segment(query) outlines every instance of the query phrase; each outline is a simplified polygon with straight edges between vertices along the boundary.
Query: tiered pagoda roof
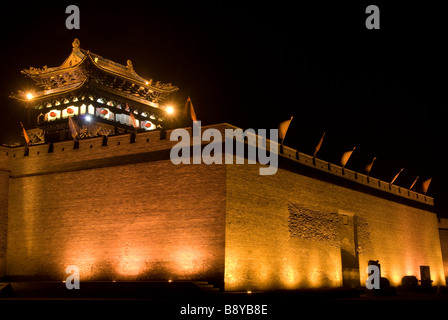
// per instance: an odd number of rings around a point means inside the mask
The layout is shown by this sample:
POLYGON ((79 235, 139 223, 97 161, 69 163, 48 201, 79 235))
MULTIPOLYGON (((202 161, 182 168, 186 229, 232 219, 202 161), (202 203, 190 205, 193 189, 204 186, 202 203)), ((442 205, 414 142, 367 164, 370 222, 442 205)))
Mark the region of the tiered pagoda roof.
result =
POLYGON ((132 62, 128 60, 125 66, 80 48, 80 41, 76 38, 72 44, 73 48, 71 53, 60 66, 54 67, 30 68, 21 71, 35 82, 34 90, 13 94, 12 97, 24 102, 30 111, 29 117, 36 119, 37 128, 28 131, 32 144, 70 139, 68 121, 68 117, 74 117, 74 121, 79 127, 78 134, 80 138, 117 134, 125 132, 129 129, 140 131, 153 130, 164 127, 163 123, 170 109, 160 103, 179 88, 170 83, 166 84, 152 79, 145 79, 135 72, 132 62))
MULTIPOLYGON (((164 100, 169 94, 179 89, 170 83, 166 84, 152 79, 145 79, 137 74, 134 69, 131 60, 127 60, 127 65, 125 66, 85 50, 80 47, 80 41, 76 38, 72 44, 73 48, 71 53, 60 66, 56 67, 31 68, 22 70, 22 73, 34 80, 39 89, 32 93, 33 101, 37 101, 81 89, 84 86, 89 85, 98 89, 113 93, 142 104, 154 107, 158 107, 160 102, 164 100)), ((20 92, 13 96, 22 101, 28 101, 27 92, 20 92)))

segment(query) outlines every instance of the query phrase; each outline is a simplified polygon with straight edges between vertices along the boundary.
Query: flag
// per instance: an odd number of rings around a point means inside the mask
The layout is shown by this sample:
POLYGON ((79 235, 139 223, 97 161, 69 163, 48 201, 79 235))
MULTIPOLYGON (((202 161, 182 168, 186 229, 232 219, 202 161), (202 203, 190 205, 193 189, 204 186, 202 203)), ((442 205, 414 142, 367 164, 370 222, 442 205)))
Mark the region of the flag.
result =
POLYGON ((293 118, 293 116, 291 116, 290 120, 287 120, 280 123, 279 126, 278 130, 279 138, 280 139, 282 140, 282 145, 284 140, 288 129, 293 118))
POLYGON ((23 130, 23 134, 26 141, 27 145, 30 144, 30 139, 25 129, 24 128, 22 123, 20 121, 21 126, 23 130))
POLYGON ((131 120, 131 122, 134 128, 137 128, 138 127, 136 118, 135 117, 133 113, 134 112, 130 112, 130 116, 129 116, 131 120))
POLYGON ((428 189, 432 179, 431 177, 430 179, 426 180, 422 183, 422 188, 425 195, 426 195, 428 189))
POLYGON ((405 168, 402 168, 392 180, 391 183, 392 185, 394 182, 398 177, 403 170, 405 168))
POLYGON ((185 105, 185 110, 187 118, 191 118, 192 121, 197 121, 197 119, 191 100, 189 96, 185 105))
POLYGON ((315 148, 315 150, 313 156, 315 157, 317 153, 320 149, 322 145, 325 134, 325 132, 324 132, 318 144, 315 148))
POLYGON ((76 128, 75 124, 71 116, 68 117, 69 125, 69 129, 73 139, 76 140, 79 138, 77 129, 76 128))
POLYGON ((376 160, 376 158, 375 156, 370 164, 368 164, 365 168, 366 173, 367 171, 367 175, 369 175, 372 168, 375 160, 376 160))
POLYGON ((409 188, 411 191, 412 189, 419 178, 419 176, 417 176, 412 184, 409 188))
POLYGON ((135 128, 137 128, 138 127, 136 118, 135 117, 132 110, 130 108, 127 102, 126 103, 126 108, 125 110, 130 112, 130 115, 129 116, 131 121, 131 125, 135 128))
POLYGON ((342 167, 345 167, 346 164, 350 158, 353 152, 356 148, 355 146, 353 149, 353 150, 345 152, 342 156, 341 161, 342 167))

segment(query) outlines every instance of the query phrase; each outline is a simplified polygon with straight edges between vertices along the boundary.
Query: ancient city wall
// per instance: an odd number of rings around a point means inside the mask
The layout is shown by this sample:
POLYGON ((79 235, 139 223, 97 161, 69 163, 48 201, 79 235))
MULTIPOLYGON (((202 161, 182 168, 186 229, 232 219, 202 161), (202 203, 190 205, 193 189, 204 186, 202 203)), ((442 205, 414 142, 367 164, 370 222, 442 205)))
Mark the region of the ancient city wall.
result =
POLYGON ((159 132, 150 132, 137 135, 135 143, 130 143, 130 135, 108 137, 107 146, 102 146, 102 138, 97 138, 80 141, 79 149, 73 149, 73 141, 54 143, 53 152, 48 153, 48 145, 30 147, 29 156, 23 156, 24 149, 14 148, 9 193, 9 208, 7 274, 12 277, 24 276, 38 278, 65 279, 67 265, 76 265, 80 268, 81 280, 117 280, 144 279, 148 280, 205 279, 222 286, 224 268, 225 166, 211 165, 173 165, 169 158, 169 151, 175 143, 169 141, 169 131, 166 139, 160 140, 159 132))
MULTIPOLYGON (((317 159, 314 166, 312 158, 284 147, 285 156, 281 156, 280 168, 275 175, 259 175, 259 165, 173 165, 168 157, 174 142, 169 141, 170 132, 161 140, 159 131, 138 134, 133 144, 129 134, 109 137, 105 146, 102 138, 81 140, 76 150, 73 141, 57 143, 49 151, 49 145, 32 146, 25 157, 25 148, 2 148, 0 160, 0 179, 4 180, 0 194, 0 267, 7 248, 6 274, 12 277, 66 279, 65 267, 73 264, 80 267, 82 280, 159 279, 205 279, 222 286, 224 279, 226 290, 264 290, 286 288, 330 287, 362 285, 366 279, 365 269, 369 260, 380 260, 382 275, 398 286, 403 276, 414 275, 420 278, 419 266, 429 266, 434 285, 445 284, 440 242, 435 214, 431 212, 433 199, 350 171, 341 172, 341 168, 317 159), (351 182, 351 187, 345 186, 341 181, 351 182)), ((222 124, 211 126, 222 131, 233 126, 222 124)))
POLYGON ((10 164, 9 153, 10 149, 5 147, 0 147, 0 277, 4 276, 6 272, 6 261, 7 233, 8 211, 8 204, 9 182, 9 176, 10 164))
POLYGON ((441 245, 443 261, 444 268, 445 274, 445 279, 448 280, 448 219, 444 219, 440 218, 439 221, 439 233, 441 245))
POLYGON ((305 168, 294 170, 301 165, 290 164, 291 160, 284 160, 277 174, 270 176, 259 176, 258 165, 227 165, 226 263, 225 276, 226 290, 265 290, 283 288, 335 287, 347 284, 352 285, 354 280, 363 286, 367 275, 365 271, 369 260, 378 260, 381 265, 381 275, 389 280, 392 285, 400 285, 403 276, 414 275, 420 279, 420 265, 430 266, 431 275, 435 285, 445 284, 440 244, 437 227, 437 219, 434 213, 342 186, 321 178, 322 174, 305 168))

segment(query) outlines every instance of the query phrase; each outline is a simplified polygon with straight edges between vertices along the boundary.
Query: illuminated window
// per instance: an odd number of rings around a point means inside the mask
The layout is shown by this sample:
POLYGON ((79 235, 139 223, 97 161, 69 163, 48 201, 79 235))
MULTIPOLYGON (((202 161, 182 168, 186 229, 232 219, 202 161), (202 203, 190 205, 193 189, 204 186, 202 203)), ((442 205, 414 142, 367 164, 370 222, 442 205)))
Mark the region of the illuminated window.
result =
POLYGON ((107 108, 97 108, 97 116, 101 117, 101 118, 113 121, 114 119, 114 113, 112 112, 107 108))
POLYGON ((126 124, 130 125, 130 121, 131 123, 129 116, 125 114, 116 114, 116 121, 122 123, 122 124, 126 124))
POLYGON ((92 101, 94 101, 94 97, 91 95, 89 95, 89 99, 92 101))
POLYGON ((104 104, 105 103, 103 98, 99 98, 98 97, 97 102, 104 104))
POLYGON ((141 121, 141 128, 145 129, 147 131, 156 129, 156 127, 152 122, 148 121, 141 121))
POLYGON ((74 106, 70 106, 68 107, 62 111, 62 117, 64 118, 68 118, 66 117, 70 116, 78 115, 78 107, 74 106))
POLYGON ((55 110, 52 110, 47 113, 46 114, 44 120, 47 121, 51 121, 59 119, 61 115, 61 111, 59 110, 53 109, 55 110))
POLYGON ((112 101, 108 101, 106 105, 110 106, 114 106, 113 102, 112 101))
POLYGON ((56 101, 55 104, 55 106, 59 106, 60 105, 60 101, 56 101))
POLYGON ((71 101, 73 102, 77 102, 78 100, 78 98, 77 97, 73 97, 75 98, 71 101))
POLYGON ((48 103, 46 105, 47 108, 51 108, 52 106, 52 104, 48 103))
POLYGON ((69 103, 70 101, 68 99, 64 99, 63 102, 65 104, 69 103))
POLYGON ((93 105, 91 103, 88 107, 88 113, 94 115, 95 113, 95 109, 93 105))
POLYGON ((86 106, 84 103, 82 106, 81 104, 80 110, 80 114, 85 114, 86 112, 86 106))

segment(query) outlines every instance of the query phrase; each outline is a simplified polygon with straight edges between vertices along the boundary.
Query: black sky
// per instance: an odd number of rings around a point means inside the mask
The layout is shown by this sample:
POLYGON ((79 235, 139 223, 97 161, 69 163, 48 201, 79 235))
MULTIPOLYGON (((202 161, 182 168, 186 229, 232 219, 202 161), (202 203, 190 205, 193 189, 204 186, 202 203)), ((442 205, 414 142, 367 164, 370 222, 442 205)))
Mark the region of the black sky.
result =
POLYGON ((334 3, 315 2, 305 5, 299 2, 273 1, 234 3, 223 1, 143 2, 60 2, 50 3, 12 3, 3 14, 1 22, 2 45, 0 101, 2 113, 0 143, 11 143, 21 139, 19 120, 26 125, 27 117, 23 106, 8 98, 11 92, 26 89, 30 84, 20 72, 23 68, 60 65, 70 53, 74 37, 80 39, 82 48, 122 64, 131 58, 135 70, 143 77, 172 83, 181 89, 169 99, 181 109, 187 96, 191 97, 198 117, 205 124, 227 122, 243 128, 276 128, 279 122, 294 116, 285 144, 310 154, 324 131, 326 135, 319 157, 337 164, 342 153, 358 146, 347 167, 360 171, 375 155, 378 159, 372 171, 373 176, 389 181, 401 168, 405 168, 395 184, 408 188, 417 175, 423 180, 434 177, 427 195, 436 197, 439 214, 447 217, 446 184, 448 173, 444 159, 446 138, 445 128, 446 54, 446 35, 441 8, 427 2, 419 4, 361 1, 334 3), (81 14, 81 30, 68 30, 65 26, 65 8, 70 4, 78 4, 81 14), (365 29, 366 6, 375 3, 380 9, 380 30, 365 29))

